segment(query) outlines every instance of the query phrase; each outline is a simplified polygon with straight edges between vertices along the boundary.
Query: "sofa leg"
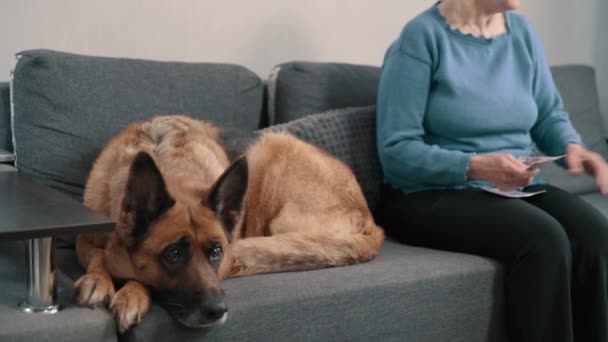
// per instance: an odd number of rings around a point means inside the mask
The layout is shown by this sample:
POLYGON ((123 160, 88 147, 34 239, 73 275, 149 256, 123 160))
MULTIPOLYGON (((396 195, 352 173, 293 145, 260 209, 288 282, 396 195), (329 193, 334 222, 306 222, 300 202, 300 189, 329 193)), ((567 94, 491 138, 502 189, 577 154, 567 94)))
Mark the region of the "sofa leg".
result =
POLYGON ((27 290, 27 296, 24 302, 20 303, 20 306, 23 311, 29 313, 39 313, 52 314, 59 311, 59 306, 56 301, 55 275, 55 271, 53 259, 53 242, 51 237, 45 237, 26 240, 26 261, 28 269, 26 282, 27 290))

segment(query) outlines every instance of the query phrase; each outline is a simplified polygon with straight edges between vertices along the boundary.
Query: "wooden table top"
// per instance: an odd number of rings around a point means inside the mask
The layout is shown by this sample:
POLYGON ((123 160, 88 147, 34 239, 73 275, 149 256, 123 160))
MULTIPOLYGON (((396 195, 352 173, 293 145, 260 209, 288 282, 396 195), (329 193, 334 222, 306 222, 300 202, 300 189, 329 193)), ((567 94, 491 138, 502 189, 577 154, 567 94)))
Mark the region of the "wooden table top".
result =
POLYGON ((26 239, 55 236, 70 233, 78 233, 102 231, 112 231, 115 225, 112 220, 89 209, 82 204, 58 191, 37 183, 33 179, 18 172, 9 172, 0 172, 0 239, 26 239))

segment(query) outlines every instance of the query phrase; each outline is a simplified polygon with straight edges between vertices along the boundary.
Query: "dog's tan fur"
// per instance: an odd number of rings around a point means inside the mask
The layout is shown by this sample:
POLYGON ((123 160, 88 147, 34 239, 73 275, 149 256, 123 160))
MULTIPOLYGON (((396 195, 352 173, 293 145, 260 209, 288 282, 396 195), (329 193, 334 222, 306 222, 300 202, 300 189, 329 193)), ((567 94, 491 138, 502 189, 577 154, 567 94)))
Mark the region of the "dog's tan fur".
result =
MULTIPOLYGON (((210 124, 183 116, 172 115, 132 124, 106 146, 95 163, 88 180, 85 192, 85 205, 116 220, 117 226, 113 233, 82 235, 77 239, 77 256, 88 272, 75 283, 80 302, 87 305, 109 304, 115 315, 121 332, 138 322, 149 309, 151 291, 166 291, 196 293, 200 296, 222 297, 219 281, 224 278, 270 272, 294 271, 346 265, 367 261, 375 257, 384 237, 382 230, 375 224, 355 177, 346 165, 317 148, 284 133, 264 133, 247 151, 246 156, 231 167, 227 156, 219 143, 220 130, 210 124), (164 181, 164 187, 172 200, 152 222, 142 238, 134 239, 135 213, 127 206, 129 189, 138 189, 137 184, 148 177, 146 173, 139 175, 133 163, 145 151, 153 160, 164 181), (159 258, 166 246, 184 239, 192 243, 190 261, 176 272, 169 272, 159 258), (223 257, 218 265, 211 263, 204 251, 210 241, 218 241, 223 247, 223 257), (235 195, 230 197, 233 188, 238 188, 239 182, 244 182, 242 201, 235 195), (127 282, 115 293, 112 278, 127 282), (245 179, 239 179, 237 169, 246 169, 245 179)), ((190 315, 179 321, 198 321, 203 322, 202 318, 190 315)))

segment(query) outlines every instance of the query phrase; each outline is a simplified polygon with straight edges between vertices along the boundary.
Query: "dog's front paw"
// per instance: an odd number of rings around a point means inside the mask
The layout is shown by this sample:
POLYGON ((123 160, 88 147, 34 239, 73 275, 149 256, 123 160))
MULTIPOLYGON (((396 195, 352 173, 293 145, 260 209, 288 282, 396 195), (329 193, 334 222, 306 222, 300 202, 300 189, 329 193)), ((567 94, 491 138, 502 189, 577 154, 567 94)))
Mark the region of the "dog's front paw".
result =
POLYGON ((93 307, 108 304, 111 300, 115 293, 114 285, 110 276, 105 273, 87 273, 78 279, 74 285, 75 294, 79 303, 82 305, 93 307))
POLYGON ((129 281, 116 293, 111 302, 110 307, 116 319, 120 333, 124 332, 134 325, 140 322, 143 316, 149 311, 151 304, 150 296, 148 291, 144 286, 137 282, 133 281, 129 281))

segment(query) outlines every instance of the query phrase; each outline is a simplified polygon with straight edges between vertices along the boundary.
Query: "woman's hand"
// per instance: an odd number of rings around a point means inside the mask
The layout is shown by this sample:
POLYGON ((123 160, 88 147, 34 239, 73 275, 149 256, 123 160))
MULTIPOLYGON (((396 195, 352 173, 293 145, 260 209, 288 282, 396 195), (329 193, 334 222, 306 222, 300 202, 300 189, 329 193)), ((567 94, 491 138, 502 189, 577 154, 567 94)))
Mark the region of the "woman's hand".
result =
POLYGON ((529 185, 532 180, 539 171, 537 168, 529 170, 527 165, 510 154, 500 153, 492 153, 494 154, 476 155, 471 158, 469 167, 468 178, 472 179, 485 181, 495 185, 499 189, 505 191, 510 191, 525 186, 529 185))
POLYGON ((568 172, 573 175, 579 175, 585 172, 593 176, 595 179, 599 192, 603 195, 608 195, 608 165, 601 155, 592 151, 587 150, 583 146, 576 144, 569 144, 567 147, 566 163, 568 168, 568 172))

